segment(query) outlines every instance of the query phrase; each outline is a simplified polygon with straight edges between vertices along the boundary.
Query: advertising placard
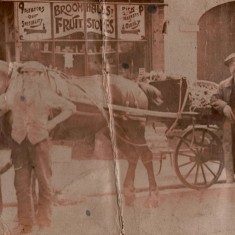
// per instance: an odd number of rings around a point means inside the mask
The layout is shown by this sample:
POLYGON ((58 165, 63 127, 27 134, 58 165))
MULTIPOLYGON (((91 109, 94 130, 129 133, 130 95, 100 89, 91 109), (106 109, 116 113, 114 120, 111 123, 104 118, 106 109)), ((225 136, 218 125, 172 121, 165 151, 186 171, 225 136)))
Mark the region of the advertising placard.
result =
POLYGON ((54 37, 56 38, 65 36, 78 32, 84 32, 84 5, 79 3, 67 3, 63 2, 65 3, 59 3, 53 4, 54 20, 54 37))
POLYGON ((86 21, 87 33, 92 32, 104 35, 110 37, 114 38, 115 36, 115 10, 114 5, 106 4, 101 5, 97 4, 87 4, 87 17, 86 21))
POLYGON ((128 40, 140 40, 144 38, 145 36, 145 17, 144 6, 142 5, 118 5, 118 37, 119 39, 128 40))
POLYGON ((18 3, 18 13, 19 31, 20 39, 23 40, 33 40, 50 39, 51 37, 51 21, 50 4, 48 3, 35 3, 25 2, 22 2, 18 3))

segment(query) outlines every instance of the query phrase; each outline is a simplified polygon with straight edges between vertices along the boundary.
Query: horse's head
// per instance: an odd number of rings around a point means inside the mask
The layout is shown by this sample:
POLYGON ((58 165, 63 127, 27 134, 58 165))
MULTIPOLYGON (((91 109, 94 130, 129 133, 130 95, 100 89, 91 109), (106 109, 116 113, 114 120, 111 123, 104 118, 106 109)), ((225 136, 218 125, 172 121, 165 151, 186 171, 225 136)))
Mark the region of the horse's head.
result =
POLYGON ((144 92, 148 98, 150 104, 154 104, 155 107, 155 105, 157 106, 161 106, 163 102, 162 95, 160 91, 155 87, 147 83, 139 82, 138 84, 139 86, 144 92))
POLYGON ((9 84, 10 77, 11 71, 10 67, 8 63, 4 61, 0 61, 0 95, 3 94, 6 90, 9 84))

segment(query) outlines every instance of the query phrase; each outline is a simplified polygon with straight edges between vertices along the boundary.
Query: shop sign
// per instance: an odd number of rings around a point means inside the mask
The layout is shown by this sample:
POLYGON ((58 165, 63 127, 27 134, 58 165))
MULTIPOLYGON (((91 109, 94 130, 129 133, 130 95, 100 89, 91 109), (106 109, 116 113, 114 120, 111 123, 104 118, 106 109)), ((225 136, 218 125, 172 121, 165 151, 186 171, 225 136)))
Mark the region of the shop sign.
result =
POLYGON ((106 4, 103 5, 99 4, 88 4, 84 5, 80 3, 59 3, 53 4, 54 20, 54 37, 56 38, 69 35, 78 32, 84 32, 84 11, 86 11, 86 23, 85 21, 87 33, 92 32, 105 35, 111 37, 115 37, 115 12, 114 5, 110 5, 106 4))
POLYGON ((145 36, 145 17, 144 6, 142 5, 119 5, 118 8, 118 37, 119 39, 130 40, 140 40, 144 38, 145 36))
POLYGON ((19 36, 21 40, 31 40, 50 39, 51 37, 51 23, 50 4, 48 3, 37 3, 23 2, 19 2, 18 5, 18 12, 19 32, 19 36))
POLYGON ((56 38, 65 36, 78 32, 84 32, 84 5, 80 3, 74 3, 61 3, 53 4, 54 20, 54 37, 56 38))
POLYGON ((115 38, 115 8, 113 4, 87 4, 86 24, 87 32, 92 32, 110 37, 115 38))

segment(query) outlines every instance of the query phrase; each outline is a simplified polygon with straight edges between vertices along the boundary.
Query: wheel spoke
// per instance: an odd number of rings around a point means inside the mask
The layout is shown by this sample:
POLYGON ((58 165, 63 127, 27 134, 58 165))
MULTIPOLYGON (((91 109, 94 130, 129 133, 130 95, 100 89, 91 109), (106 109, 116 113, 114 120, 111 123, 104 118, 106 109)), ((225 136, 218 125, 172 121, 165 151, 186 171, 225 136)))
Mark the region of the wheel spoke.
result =
POLYGON ((204 163, 205 166, 210 172, 215 178, 216 176, 212 170, 210 169, 206 163, 204 163))
POLYGON ((193 166, 185 176, 185 179, 187 179, 190 174, 193 170, 197 164, 195 163, 193 166))
POLYGON ((207 160, 209 161, 215 164, 216 164, 220 165, 220 161, 218 159, 219 162, 214 161, 216 160, 207 160))
POLYGON ((197 182, 198 174, 199 168, 199 164, 197 164, 196 174, 195 177, 194 183, 196 186, 197 182))
POLYGON ((181 152, 178 153, 181 155, 187 157, 195 157, 195 156, 181 152))
POLYGON ((193 153, 194 151, 194 154, 197 154, 195 150, 183 139, 181 139, 189 148, 193 153))
POLYGON ((216 137, 214 135, 209 145, 211 148, 212 143, 215 141, 216 137))
POLYGON ((194 162, 191 161, 180 165, 178 166, 181 167, 182 167, 190 164, 194 162))
POLYGON ((198 142, 198 137, 197 139, 198 136, 196 134, 196 130, 193 130, 192 135, 192 140, 194 144, 201 146, 201 143, 198 142))
POLYGON ((184 140, 186 140, 191 146, 194 142, 195 140, 194 136, 192 139, 184 138, 184 140))
POLYGON ((205 184, 207 184, 207 182, 205 174, 204 169, 202 164, 200 164, 203 176, 205 184))
POLYGON ((202 146, 205 138, 206 130, 204 128, 202 136, 201 144, 202 146))

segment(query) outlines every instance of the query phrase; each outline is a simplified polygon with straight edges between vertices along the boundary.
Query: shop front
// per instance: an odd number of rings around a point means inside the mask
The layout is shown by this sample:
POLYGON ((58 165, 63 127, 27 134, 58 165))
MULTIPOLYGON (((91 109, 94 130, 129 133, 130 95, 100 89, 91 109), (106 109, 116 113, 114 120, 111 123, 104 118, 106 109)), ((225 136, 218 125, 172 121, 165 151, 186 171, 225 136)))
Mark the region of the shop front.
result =
POLYGON ((0 2, 0 26, 2 34, 0 36, 1 43, 0 52, 0 59, 8 61, 18 61, 22 62, 30 60, 36 60, 48 66, 55 67, 69 74, 77 76, 83 76, 97 74, 102 72, 102 66, 105 66, 108 72, 116 74, 124 74, 132 78, 137 76, 144 71, 149 71, 156 68, 163 71, 163 42, 162 29, 164 18, 164 5, 163 1, 155 1, 154 3, 122 2, 115 1, 102 3, 98 3, 87 1, 82 2, 78 1, 46 1, 40 2, 26 1, 18 2, 10 1, 0 2))

